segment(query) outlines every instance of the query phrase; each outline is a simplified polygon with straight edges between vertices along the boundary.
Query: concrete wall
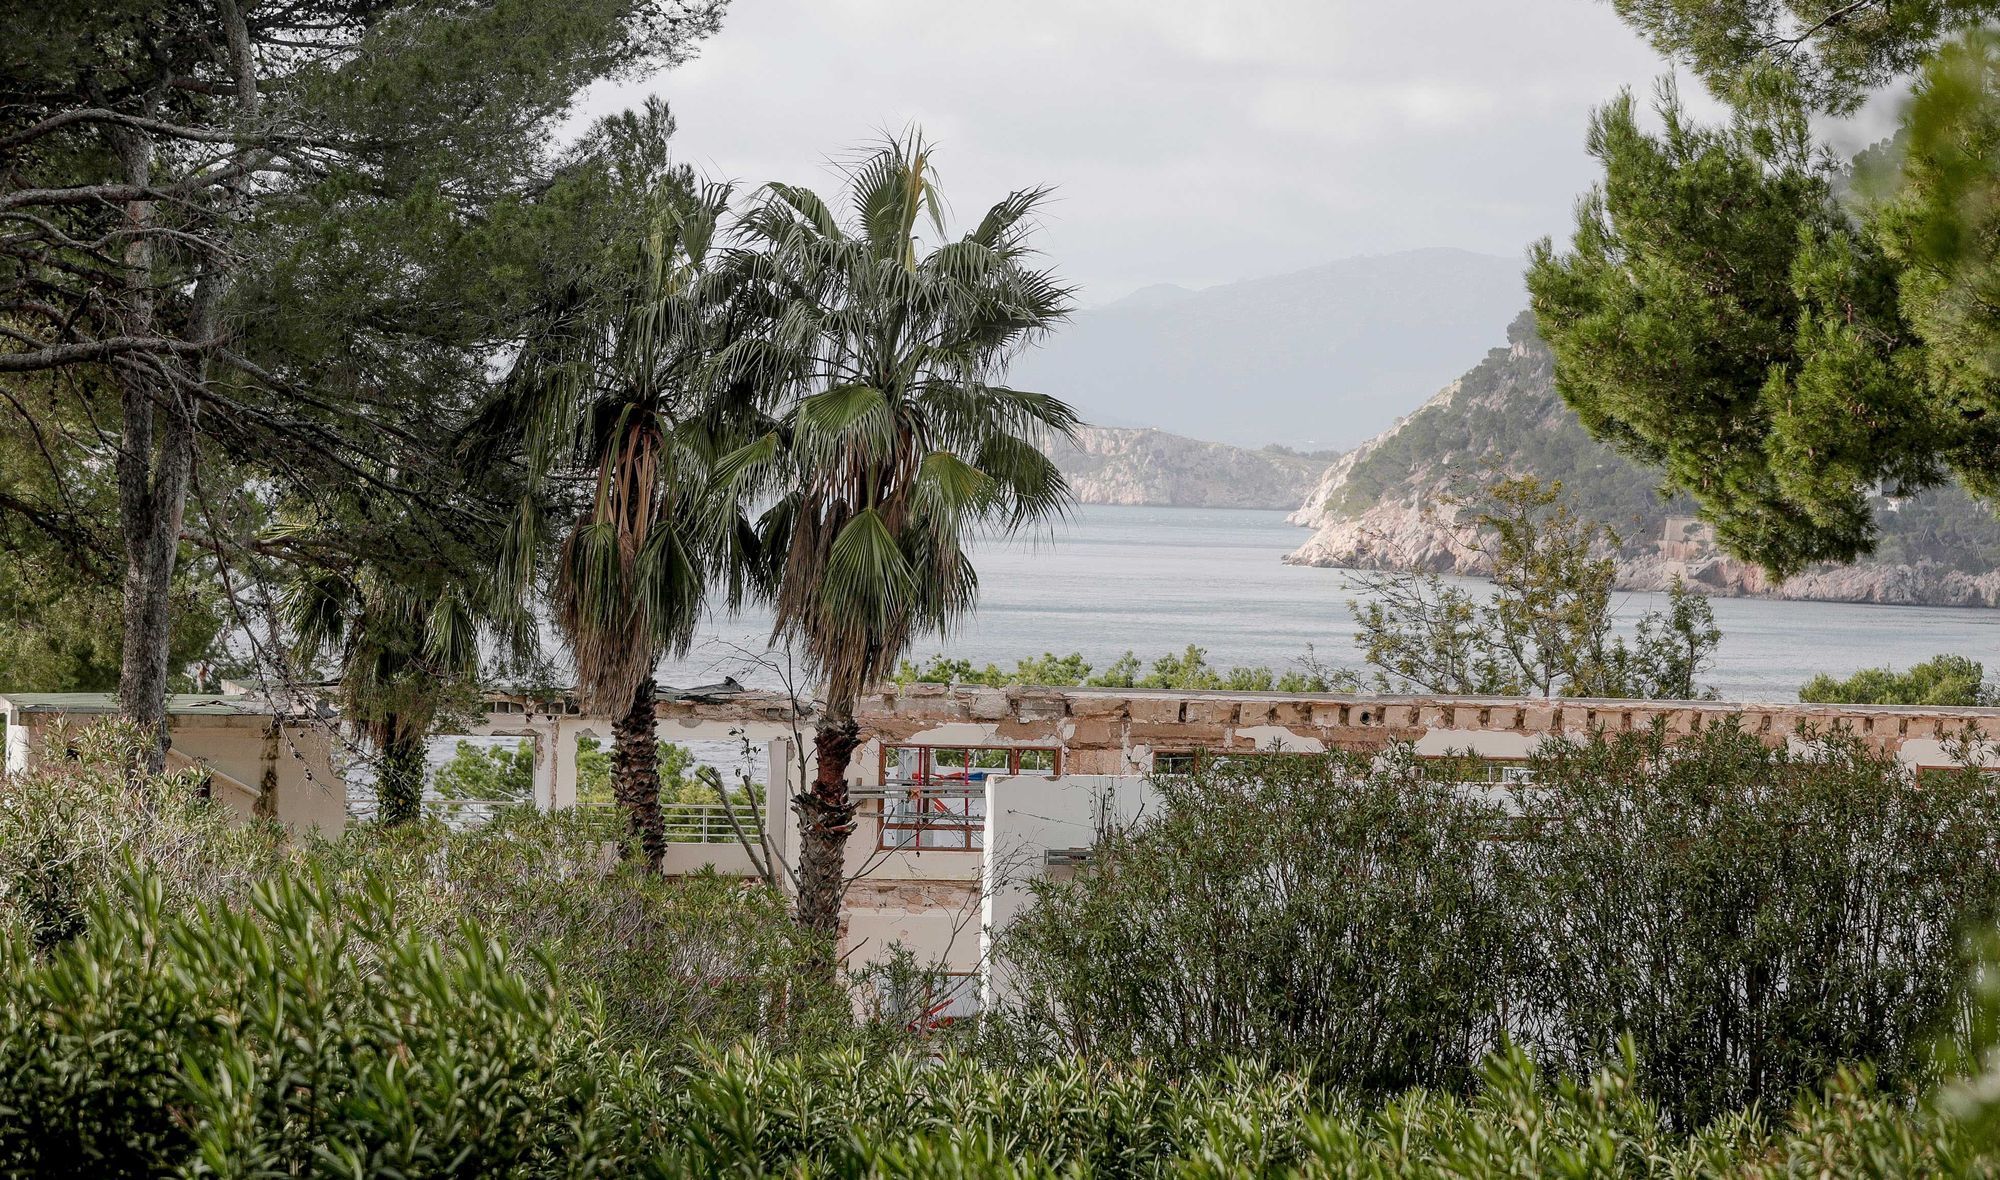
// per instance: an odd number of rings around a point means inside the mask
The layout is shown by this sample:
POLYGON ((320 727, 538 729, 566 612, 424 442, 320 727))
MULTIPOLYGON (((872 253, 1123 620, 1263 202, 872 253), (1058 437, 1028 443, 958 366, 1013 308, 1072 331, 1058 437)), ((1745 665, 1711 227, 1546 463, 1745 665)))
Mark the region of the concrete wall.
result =
MULTIPOLYGON (((1398 740, 1412 742, 1420 753, 1469 752, 1493 758, 1520 758, 1549 736, 1644 730, 1659 722, 1673 733, 1688 734, 1731 718, 1770 743, 1787 742, 1806 728, 1842 725, 1876 748, 1913 765, 1943 765, 1945 744, 1971 730, 2000 738, 2000 709, 1555 699, 1384 697, 1090 689, 970 688, 918 684, 866 699, 857 714, 876 743, 1054 746, 1062 748, 1065 774, 1129 774, 1150 772, 1156 754, 1200 751, 1377 751, 1398 740)), ((2000 767, 2000 751, 1989 751, 1987 764, 2000 767)))
MULTIPOLYGON (((318 726, 277 726, 271 717, 254 715, 178 714, 169 717, 169 770, 210 770, 212 797, 242 819, 271 818, 297 830, 337 836, 346 825, 346 787, 333 768, 330 736, 318 726)), ((88 716, 69 717, 33 712, 14 714, 7 728, 7 773, 23 773, 51 754, 51 739, 63 726, 74 727, 96 719, 88 716)))

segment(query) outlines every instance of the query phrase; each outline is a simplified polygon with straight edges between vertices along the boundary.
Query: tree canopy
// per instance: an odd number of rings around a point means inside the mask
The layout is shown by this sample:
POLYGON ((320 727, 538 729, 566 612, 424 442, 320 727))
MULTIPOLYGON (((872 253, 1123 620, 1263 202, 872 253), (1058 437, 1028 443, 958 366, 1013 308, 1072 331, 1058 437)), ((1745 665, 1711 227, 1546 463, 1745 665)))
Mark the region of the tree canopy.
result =
POLYGON ((1557 387, 1594 434, 1663 472, 1668 489, 1689 493, 1726 548, 1784 577, 1820 561, 1850 561, 1876 548, 1881 504, 1956 481, 1983 498, 2000 492, 2000 317, 1989 312, 2000 286, 1992 252, 1993 196, 2000 181, 2000 73, 1993 34, 1978 28, 1992 4, 1798 1, 1740 6, 1630 0, 1619 11, 1731 100, 1734 114, 1722 125, 1702 126, 1687 114, 1670 85, 1659 96, 1659 130, 1646 129, 1629 94, 1595 114, 1587 143, 1604 168, 1602 182, 1581 201, 1569 250, 1542 241, 1534 250, 1528 280, 1540 328, 1557 356, 1557 387), (1813 116, 1850 110, 1864 89, 1915 70, 1914 95, 1895 140, 1848 162, 1815 139, 1813 116))
POLYGON ((721 0, 498 0, 473 6, 370 0, 55 4, 5 0, 0 17, 10 40, 0 80, 0 413, 31 420, 46 440, 35 452, 56 486, 49 500, 0 501, 0 508, 52 529, 71 524, 71 479, 109 477, 110 521, 97 521, 123 601, 120 694, 125 713, 162 735, 175 571, 188 532, 220 554, 247 544, 259 513, 241 501, 330 485, 414 500, 442 534, 469 514, 435 477, 451 420, 469 404, 549 278, 606 224, 591 201, 603 185, 557 150, 553 135, 585 85, 682 58, 717 22, 721 0))

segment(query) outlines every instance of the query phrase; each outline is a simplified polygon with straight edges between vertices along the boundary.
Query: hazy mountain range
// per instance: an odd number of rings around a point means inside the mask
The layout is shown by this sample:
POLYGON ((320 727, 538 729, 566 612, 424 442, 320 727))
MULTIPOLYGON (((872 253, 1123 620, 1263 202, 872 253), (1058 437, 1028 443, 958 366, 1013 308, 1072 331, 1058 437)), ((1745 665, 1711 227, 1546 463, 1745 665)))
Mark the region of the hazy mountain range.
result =
POLYGON ((1481 355, 1526 302, 1521 261, 1445 247, 1341 260, 1297 272, 1194 290, 1165 285, 1146 288, 1104 307, 1080 312, 1051 339, 1016 362, 1009 383, 1065 397, 1091 424, 1148 428, 1255 448, 1275 442, 1300 450, 1347 449, 1381 431, 1481 355))

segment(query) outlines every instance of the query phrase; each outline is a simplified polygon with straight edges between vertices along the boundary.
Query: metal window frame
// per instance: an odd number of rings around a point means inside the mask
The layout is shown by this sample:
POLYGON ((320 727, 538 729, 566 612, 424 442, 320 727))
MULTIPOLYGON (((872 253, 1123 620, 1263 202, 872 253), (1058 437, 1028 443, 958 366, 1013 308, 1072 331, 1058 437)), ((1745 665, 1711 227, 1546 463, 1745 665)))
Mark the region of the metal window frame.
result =
POLYGON ((975 788, 970 778, 972 771, 983 770, 989 775, 1021 775, 1021 755, 1028 753, 1050 754, 1049 778, 1061 777, 1064 752, 1060 745, 986 745, 975 743, 883 743, 878 749, 878 790, 854 792, 857 797, 876 799, 876 846, 879 851, 983 852, 984 815, 970 815, 968 802, 975 797, 984 799, 984 786, 975 788), (900 799, 965 800, 965 810, 939 813, 936 818, 892 820, 889 806, 900 799), (967 777, 957 782, 938 780, 934 760, 936 750, 964 751, 968 760, 960 772, 967 777), (920 760, 916 780, 891 779, 888 763, 896 751, 918 751, 920 760), (1008 755, 1006 768, 972 766, 974 754, 986 751, 1004 752, 1008 755), (956 840, 937 844, 925 844, 926 834, 956 835, 956 840), (909 835, 908 840, 890 838, 897 833, 909 835))

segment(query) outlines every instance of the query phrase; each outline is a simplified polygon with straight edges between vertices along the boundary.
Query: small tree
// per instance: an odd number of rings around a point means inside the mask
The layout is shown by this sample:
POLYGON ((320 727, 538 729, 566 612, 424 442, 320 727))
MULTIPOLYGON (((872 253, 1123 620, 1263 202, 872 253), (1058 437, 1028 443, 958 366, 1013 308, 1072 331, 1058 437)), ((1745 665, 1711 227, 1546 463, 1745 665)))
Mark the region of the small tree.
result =
POLYGON ((1611 594, 1618 538, 1608 527, 1578 515, 1565 499, 1561 484, 1528 477, 1497 480, 1470 502, 1471 524, 1464 544, 1484 556, 1492 571, 1493 595, 1483 600, 1435 575, 1380 573, 1361 575, 1360 584, 1371 600, 1350 603, 1360 629, 1357 637, 1381 687, 1461 694, 1685 698, 1703 695, 1697 681, 1721 638, 1706 600, 1675 579, 1666 610, 1649 612, 1640 620, 1634 644, 1612 634, 1611 594))

